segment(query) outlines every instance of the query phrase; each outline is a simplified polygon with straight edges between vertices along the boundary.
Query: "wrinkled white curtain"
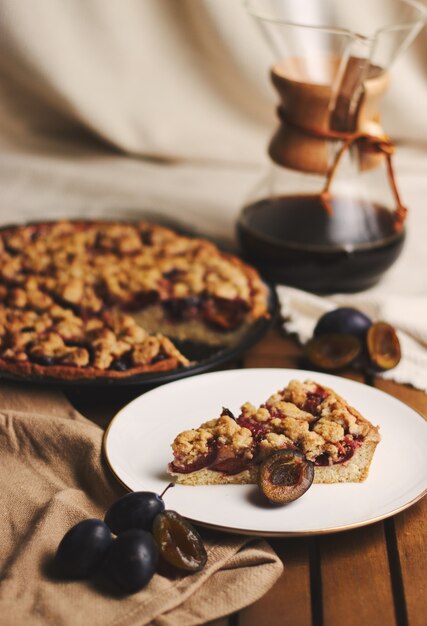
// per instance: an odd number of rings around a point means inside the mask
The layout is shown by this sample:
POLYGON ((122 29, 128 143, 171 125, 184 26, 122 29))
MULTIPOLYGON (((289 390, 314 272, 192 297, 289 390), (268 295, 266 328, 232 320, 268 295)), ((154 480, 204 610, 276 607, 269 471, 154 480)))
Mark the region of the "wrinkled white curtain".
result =
MULTIPOLYGON (((0 136, 24 143, 31 136, 93 136, 123 152, 169 159, 258 163, 264 158, 266 141, 274 123, 274 93, 268 82, 268 68, 274 59, 253 18, 248 15, 240 0, 23 0, 0 0, 0 136)), ((383 108, 384 126, 393 138, 427 143, 427 31, 394 65, 392 86, 383 108)), ((304 20, 304 11, 325 12, 325 22, 343 24, 368 32, 372 23, 387 23, 399 0, 376 0, 369 3, 344 0, 308 2, 301 0, 297 20, 304 20)))

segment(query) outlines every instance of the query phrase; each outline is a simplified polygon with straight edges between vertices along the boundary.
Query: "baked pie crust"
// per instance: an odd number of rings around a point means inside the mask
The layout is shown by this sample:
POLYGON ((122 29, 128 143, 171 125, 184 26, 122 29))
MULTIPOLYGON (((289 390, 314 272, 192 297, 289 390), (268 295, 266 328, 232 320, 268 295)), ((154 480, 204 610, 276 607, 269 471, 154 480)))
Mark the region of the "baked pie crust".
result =
POLYGON ((292 448, 303 452, 308 460, 315 463, 315 483, 360 482, 366 479, 375 449, 380 439, 379 431, 355 409, 333 390, 310 380, 302 382, 293 379, 285 388, 274 394, 258 408, 249 403, 244 404, 237 419, 225 408, 219 418, 204 423, 199 428, 181 432, 172 443, 174 458, 168 469, 178 483, 189 485, 224 484, 244 484, 257 482, 258 466, 266 456, 279 449, 292 448))
POLYGON ((187 339, 221 345, 234 341, 257 319, 268 316, 266 289, 255 270, 234 256, 221 252, 214 244, 202 239, 184 237, 167 228, 151 224, 85 221, 61 221, 5 228, 0 233, 0 370, 20 375, 50 377, 61 379, 123 378, 146 372, 164 371, 187 366, 189 362, 173 343, 174 339, 187 339))

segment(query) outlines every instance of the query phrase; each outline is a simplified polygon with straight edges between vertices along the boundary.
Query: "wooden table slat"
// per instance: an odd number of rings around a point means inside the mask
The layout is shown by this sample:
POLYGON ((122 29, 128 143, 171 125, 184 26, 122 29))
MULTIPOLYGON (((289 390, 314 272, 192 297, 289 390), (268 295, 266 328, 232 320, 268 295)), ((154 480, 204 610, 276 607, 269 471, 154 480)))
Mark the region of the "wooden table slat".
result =
MULTIPOLYGON (((425 498, 412 507, 395 516, 391 522, 394 526, 397 546, 397 557, 405 601, 405 612, 410 626, 425 626, 427 610, 427 563, 426 552, 427 530, 427 499, 425 498)), ((401 400, 419 412, 427 419, 427 395, 421 391, 377 378, 375 382, 375 386, 401 400)))
POLYGON ((308 540, 304 538, 297 539, 283 539, 269 541, 284 563, 285 568, 281 577, 269 592, 254 604, 241 611, 239 615, 239 626, 272 626, 276 625, 285 626, 312 626, 310 583, 309 550, 308 540))
POLYGON ((409 626, 425 626, 427 619, 427 560, 426 555, 427 533, 427 498, 420 501, 394 518, 398 551, 408 619, 409 626))
POLYGON ((319 538, 320 546, 324 617, 324 623, 328 626, 359 626, 363 624, 371 626, 392 626, 396 623, 387 551, 385 543, 383 524, 379 523, 371 526, 333 535, 329 535, 319 538))
POLYGON ((422 414, 427 419, 427 394, 419 390, 414 389, 408 386, 400 385, 392 381, 385 380, 377 377, 374 382, 374 386, 379 389, 388 393, 411 407, 422 414))
POLYGON ((294 341, 284 336, 278 329, 274 328, 268 332, 265 338, 246 353, 244 357, 244 364, 245 368, 265 367, 296 368, 300 366, 302 351, 301 347, 294 341))

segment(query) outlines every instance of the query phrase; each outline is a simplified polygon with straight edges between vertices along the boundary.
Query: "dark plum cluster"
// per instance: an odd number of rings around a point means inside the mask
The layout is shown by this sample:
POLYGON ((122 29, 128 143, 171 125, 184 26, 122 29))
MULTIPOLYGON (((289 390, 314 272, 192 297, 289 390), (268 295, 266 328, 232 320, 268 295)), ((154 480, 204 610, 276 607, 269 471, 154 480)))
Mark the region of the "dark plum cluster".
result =
POLYGON ((160 495, 153 492, 135 492, 127 494, 112 504, 108 510, 103 521, 96 519, 87 519, 78 523, 67 532, 59 544, 55 557, 56 570, 60 576, 69 579, 87 579, 100 571, 117 585, 120 589, 127 593, 137 592, 147 585, 157 570, 160 561, 180 571, 187 572, 196 572, 203 568, 207 560, 207 554, 200 535, 189 522, 174 511, 165 509, 163 497, 166 490, 160 495))
POLYGON ((392 369, 399 363, 401 356, 400 344, 395 329, 388 323, 381 321, 374 322, 359 310, 349 307, 341 307, 325 313, 318 321, 315 327, 312 339, 308 341, 305 347, 305 355, 311 364, 322 370, 336 371, 350 366, 369 371, 382 371, 392 369))

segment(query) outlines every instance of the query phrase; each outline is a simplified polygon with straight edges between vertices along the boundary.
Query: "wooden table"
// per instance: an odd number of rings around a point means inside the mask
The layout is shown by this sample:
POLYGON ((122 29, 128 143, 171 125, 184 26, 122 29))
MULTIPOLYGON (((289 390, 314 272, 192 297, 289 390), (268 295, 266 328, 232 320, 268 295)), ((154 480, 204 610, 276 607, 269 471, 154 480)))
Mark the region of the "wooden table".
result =
MULTIPOLYGON (((274 539, 269 542, 284 562, 284 573, 274 587, 260 600, 236 614, 210 623, 213 626, 427 626, 427 561, 426 557, 427 513, 427 497, 396 516, 363 528, 340 533, 315 537, 274 539)), ((226 367, 282 367, 297 368, 303 366, 300 347, 275 328, 238 362, 231 363, 226 367)), ((105 428, 112 414, 141 391, 130 390, 117 393, 103 401, 97 394, 73 393, 70 399, 79 410, 105 428)), ((406 387, 346 371, 345 376, 367 383, 400 399, 427 417, 427 394, 406 387)))

